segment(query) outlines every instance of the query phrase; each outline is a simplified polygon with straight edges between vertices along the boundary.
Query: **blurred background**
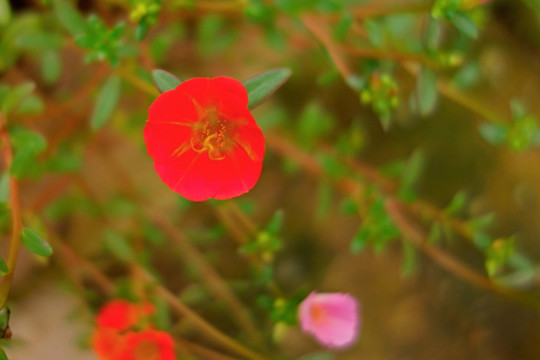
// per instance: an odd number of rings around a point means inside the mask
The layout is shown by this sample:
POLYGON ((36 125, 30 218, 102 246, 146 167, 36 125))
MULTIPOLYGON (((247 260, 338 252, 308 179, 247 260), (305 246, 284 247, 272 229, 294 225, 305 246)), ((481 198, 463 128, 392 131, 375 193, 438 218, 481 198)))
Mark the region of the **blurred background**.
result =
MULTIPOLYGON (((137 261, 156 275, 159 282, 215 326, 272 359, 294 359, 325 350, 294 324, 296 304, 312 290, 352 293, 362 305, 361 334, 357 343, 347 350, 325 355, 319 359, 540 359, 539 285, 540 135, 536 120, 540 111, 540 3, 534 0, 454 1, 192 0, 0 1, 0 103, 11 131, 37 132, 47 146, 21 160, 18 176, 24 222, 41 230, 56 252, 47 260, 22 249, 10 298, 12 339, 6 351, 11 359, 96 359, 88 345, 96 309, 113 295, 129 297, 142 281, 131 263, 137 261), (159 180, 144 146, 142 134, 148 107, 156 96, 150 70, 161 68, 181 78, 227 76, 244 80, 271 68, 290 67, 293 76, 267 101, 252 112, 268 140, 261 179, 252 191, 236 200, 190 203, 171 191, 159 180), (212 267, 240 300, 266 345, 258 347, 207 283, 207 274, 193 256, 212 267), (29 82, 35 85, 8 115, 5 94, 29 82), (98 270, 114 287, 109 290, 91 270, 98 270)), ((236 356, 196 332, 184 318, 170 313, 162 325, 175 336, 236 356)), ((9 212, 2 219, 2 254, 7 257, 10 222, 9 212)), ((190 351, 182 346, 180 359, 207 359, 190 351)), ((32 147, 12 144, 16 153, 32 147)))

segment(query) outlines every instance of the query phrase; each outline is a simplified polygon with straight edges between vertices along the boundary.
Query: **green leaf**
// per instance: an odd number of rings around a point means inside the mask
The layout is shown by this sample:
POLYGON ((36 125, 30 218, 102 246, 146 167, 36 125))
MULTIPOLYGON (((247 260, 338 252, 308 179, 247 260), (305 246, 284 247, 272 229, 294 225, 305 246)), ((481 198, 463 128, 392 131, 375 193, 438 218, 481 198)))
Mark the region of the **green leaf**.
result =
POLYGON ((153 69, 151 75, 152 73, 152 78, 156 86, 161 93, 171 90, 177 87, 182 82, 179 78, 172 74, 164 70, 160 69, 153 69))
POLYGON ((1 256, 0 258, 0 275, 4 275, 8 273, 9 273, 9 268, 1 256))
POLYGON ((61 48, 63 44, 63 37, 58 34, 41 32, 43 33, 32 33, 22 34, 16 39, 16 43, 21 49, 35 51, 52 50, 61 48))
POLYGON ((222 17, 218 15, 209 14, 197 22, 196 33, 196 43, 198 52, 205 57, 213 57, 218 56, 226 51, 235 41, 238 35, 238 31, 233 27, 229 26, 228 22, 222 17))
POLYGON ((468 221, 468 224, 471 228, 472 229, 476 231, 482 231, 487 229, 491 226, 492 226, 496 219, 496 215, 492 212, 488 212, 488 213, 483 214, 476 217, 468 221))
POLYGON ((108 230, 105 233, 105 244, 107 247, 115 256, 124 261, 129 261, 135 258, 135 255, 131 246, 125 237, 118 233, 108 230))
POLYGON ((50 85, 56 83, 60 76, 62 71, 62 59, 57 51, 48 51, 43 55, 41 65, 41 74, 43 79, 46 84, 50 85))
POLYGON ((343 42, 347 34, 353 23, 353 18, 351 12, 347 11, 346 11, 342 13, 341 18, 337 24, 335 26, 333 30, 333 36, 337 41, 342 42, 343 42))
POLYGON ((9 0, 0 0, 0 26, 2 26, 6 25, 10 22, 11 16, 11 9, 10 5, 9 0))
POLYGON ((500 145, 504 143, 508 134, 508 130, 506 126, 502 124, 484 123, 479 126, 478 130, 481 137, 487 142, 492 145, 500 145))
POLYGON ((538 129, 538 126, 536 122, 536 119, 529 115, 530 116, 519 117, 515 119, 512 125, 507 134, 506 141, 509 147, 513 150, 518 151, 522 151, 526 149, 534 143, 534 138, 538 129))
POLYGON ((333 354, 329 352, 318 352, 316 353, 310 354, 298 359, 299 360, 330 360, 334 359, 334 354, 333 354))
POLYGON ((527 110, 524 103, 523 102, 519 100, 513 99, 510 104, 512 117, 515 121, 516 120, 523 118, 527 116, 527 110))
POLYGON ((292 73, 290 69, 286 68, 277 68, 275 69, 269 70, 244 81, 244 85, 248 93, 249 102, 248 106, 249 110, 254 108, 265 100, 270 96, 289 79, 292 73))
POLYGON ((40 235, 31 229, 25 227, 22 231, 21 237, 22 243, 28 250, 37 255, 46 257, 52 255, 53 250, 49 243, 43 239, 40 235))
POLYGON ((476 39, 478 36, 478 30, 475 24, 468 15, 461 13, 456 13, 451 20, 452 22, 460 32, 471 38, 476 39))
POLYGON ((425 157, 423 151, 420 149, 416 149, 410 156, 407 162, 404 170, 402 174, 402 182, 401 184, 404 189, 412 189, 414 185, 419 177, 424 165, 425 161, 425 157))
POLYGON ((271 235, 275 236, 279 233, 283 225, 283 221, 284 215, 282 209, 277 209, 279 210, 276 210, 272 217, 266 226, 265 230, 271 235))
POLYGON ((103 126, 109 119, 114 111, 120 95, 121 85, 121 79, 116 76, 111 76, 106 82, 100 90, 90 122, 92 130, 97 130, 103 126))
POLYGON ((35 114, 40 113, 44 110, 45 106, 44 102, 37 96, 35 95, 31 95, 22 100, 17 110, 17 114, 35 114))
POLYGON ((465 207, 467 203, 467 194, 463 191, 458 191, 454 196, 450 203, 444 210, 445 213, 451 216, 454 216, 464 210, 465 207))
POLYGON ((35 88, 35 84, 31 82, 26 82, 18 86, 7 93, 4 98, 1 105, 1 109, 4 114, 5 115, 9 113, 13 110, 17 108, 20 104, 35 88))
POLYGON ((385 41, 384 36, 384 30, 379 20, 375 19, 368 19, 364 21, 364 26, 369 40, 374 47, 379 48, 383 46, 385 41))
POLYGON ((342 178, 347 176, 350 174, 350 170, 347 167, 330 155, 324 153, 320 153, 317 157, 318 162, 323 169, 326 174, 333 178, 342 178))
POLYGON ((434 71, 430 69, 426 68, 422 68, 420 72, 417 77, 416 88, 418 102, 418 106, 419 112, 422 116, 427 116, 432 112, 435 107, 437 100, 438 95, 437 90, 436 75, 434 71))
POLYGON ((0 349, 0 360, 9 360, 5 352, 1 346, 0 349))
POLYGON ((326 111, 318 102, 309 102, 297 120, 297 133, 296 138, 297 142, 305 148, 311 149, 314 148, 317 142, 332 130, 335 121, 330 112, 326 111))
POLYGON ((317 192, 317 199, 315 213, 315 218, 320 220, 324 218, 328 213, 332 205, 333 199, 333 189, 331 185, 328 181, 322 180, 319 184, 317 192))
POLYGON ((368 228, 364 226, 360 226, 360 227, 354 235, 352 240, 350 244, 350 251, 354 254, 359 252, 363 250, 365 247, 369 239, 370 235, 370 233, 368 228))
POLYGON ((490 277, 493 277, 508 261, 515 252, 515 238, 511 237, 506 239, 498 239, 493 242, 486 252, 486 256, 485 267, 487 272, 490 277))
POLYGON ((10 193, 10 183, 9 174, 8 172, 4 172, 0 177, 0 202, 1 202, 5 203, 9 201, 10 193))
POLYGON ((409 276, 414 273, 417 266, 417 252, 415 247, 408 241, 404 240, 403 245, 403 260, 402 264, 401 271, 402 276, 409 276))
POLYGON ((453 84, 460 89, 464 89, 472 86, 479 82, 480 74, 480 66, 475 62, 471 63, 468 63, 461 67, 454 76, 452 80, 453 84))
POLYGON ((432 17, 427 17, 423 32, 423 41, 424 45, 427 49, 432 51, 437 49, 439 46, 441 35, 441 30, 440 21, 432 17))
POLYGON ((73 37, 78 37, 84 35, 88 31, 87 24, 85 20, 78 11, 68 4, 63 0, 54 0, 54 9, 59 20, 62 25, 71 33, 73 37))
POLYGON ((11 132, 11 141, 12 145, 17 152, 22 151, 28 153, 36 154, 42 152, 47 147, 47 142, 44 136, 36 132, 24 129, 19 128, 11 132))

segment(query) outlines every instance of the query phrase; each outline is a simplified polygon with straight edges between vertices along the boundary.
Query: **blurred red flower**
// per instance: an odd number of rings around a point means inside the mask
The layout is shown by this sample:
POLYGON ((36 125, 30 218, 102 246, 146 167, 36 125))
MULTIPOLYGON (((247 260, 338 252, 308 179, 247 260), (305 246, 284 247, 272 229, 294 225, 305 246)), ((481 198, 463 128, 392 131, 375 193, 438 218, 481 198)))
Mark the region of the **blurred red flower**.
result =
POLYGON ((154 311, 154 307, 147 303, 132 303, 125 300, 113 300, 105 305, 100 311, 97 317, 97 327, 92 338, 93 347, 101 360, 124 360, 131 359, 165 360, 174 359, 174 347, 172 338, 166 332, 154 330, 149 318, 154 311))
POLYGON ((128 329, 137 325, 140 320, 146 318, 154 312, 154 307, 148 303, 133 303, 122 299, 118 299, 109 302, 101 309, 97 317, 97 323, 98 327, 109 328, 121 331, 128 329))
POLYGON ((144 130, 144 135, 147 151, 154 161, 154 166, 161 179, 173 190, 192 201, 202 201, 210 198, 221 199, 229 199, 248 192, 256 183, 260 175, 265 149, 264 137, 248 108, 248 95, 244 86, 237 80, 225 76, 215 78, 194 78, 183 82, 177 87, 160 95, 150 107, 148 120, 144 130))
POLYGON ((139 332, 130 332, 126 334, 123 347, 118 356, 115 360, 175 360, 174 343, 170 335, 166 332, 155 330, 144 330, 139 332))

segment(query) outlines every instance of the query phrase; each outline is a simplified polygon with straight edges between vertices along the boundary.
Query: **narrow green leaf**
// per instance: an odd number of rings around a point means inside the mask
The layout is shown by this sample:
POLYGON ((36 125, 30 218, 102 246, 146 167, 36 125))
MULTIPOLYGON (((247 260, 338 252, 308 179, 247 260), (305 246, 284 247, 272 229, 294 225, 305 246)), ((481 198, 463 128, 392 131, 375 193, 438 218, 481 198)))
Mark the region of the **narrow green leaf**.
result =
POLYGON ((9 360, 5 352, 1 346, 0 349, 0 360, 9 360))
POLYGON ((121 85, 121 79, 116 76, 111 76, 106 82, 100 90, 90 122, 92 130, 97 130, 103 126, 109 119, 114 111, 120 95, 121 85))
POLYGON ((351 253, 355 254, 358 253, 364 249, 369 239, 370 235, 370 232, 367 226, 360 226, 360 227, 354 235, 352 240, 350 244, 350 249, 351 253))
POLYGON ((115 256, 124 261, 129 261, 135 258, 135 255, 127 239, 120 234, 112 231, 105 231, 105 243, 107 247, 115 256))
POLYGON ((43 33, 32 33, 22 34, 16 39, 16 43, 21 49, 34 51, 38 51, 59 49, 63 44, 63 38, 59 34, 49 33, 41 32, 43 33))
POLYGON ((59 20, 62 25, 71 33, 73 37, 78 37, 84 35, 87 31, 87 23, 78 11, 68 4, 63 0, 54 0, 54 9, 59 20))
POLYGON ((57 51, 48 51, 43 55, 41 65, 41 74, 43 79, 45 83, 50 85, 56 83, 61 75, 62 69, 62 59, 57 51))
POLYGON ((470 18, 470 17, 465 14, 461 13, 456 13, 452 18, 453 23, 460 32, 471 38, 476 39, 478 36, 478 30, 474 22, 470 18))
POLYGON ((501 124, 488 123, 484 123, 479 126, 478 130, 481 137, 487 142, 492 145, 500 145, 504 143, 508 134, 508 130, 506 126, 501 124))
POLYGON ((1 256, 0 258, 0 275, 4 275, 8 273, 9 273, 9 268, 1 256))
POLYGON ((402 276, 406 277, 412 275, 416 269, 417 265, 417 252, 415 247, 408 241, 403 241, 403 260, 402 264, 401 271, 402 276))
POLYGON ((426 68, 422 68, 420 72, 417 77, 416 87, 419 113, 423 116, 427 116, 432 112, 435 107, 438 95, 437 92, 436 74, 433 70, 426 68))
POLYGON ((248 103, 248 108, 253 109, 254 108, 265 100, 270 96, 289 79, 292 73, 290 69, 286 68, 278 68, 269 70, 244 81, 244 85, 248 93, 249 102, 248 103))
POLYGON ((9 174, 6 170, 0 177, 0 202, 4 202, 4 203, 9 201, 10 193, 9 178, 9 174))
POLYGON ((281 229, 283 224, 284 216, 282 209, 278 209, 273 215, 269 222, 268 223, 265 229, 270 235, 277 235, 281 229))
POLYGON ((20 151, 35 154, 39 153, 46 149, 47 146, 47 142, 45 137, 39 133, 21 128, 17 128, 17 129, 11 132, 11 141, 12 145, 16 151, 16 153, 20 151))
POLYGON ((459 89, 465 89, 474 85, 479 82, 480 76, 480 65, 476 62, 472 62, 464 65, 459 69, 452 79, 452 83, 459 89))
POLYGON ((341 19, 339 21, 335 26, 333 30, 333 36, 337 41, 342 42, 345 38, 347 34, 353 23, 353 18, 351 12, 347 11, 341 15, 341 19))
POLYGON ((35 84, 31 82, 27 82, 18 86, 7 93, 4 98, 1 105, 1 109, 4 114, 8 114, 11 111, 17 108, 22 101, 34 90, 35 84))
POLYGON ((297 360, 330 360, 334 359, 334 354, 333 354, 329 352, 316 352, 318 353, 313 353, 305 356, 297 360))
POLYGON ((381 48, 384 44, 385 40, 384 35, 384 31, 383 27, 378 19, 366 19, 364 22, 364 26, 369 40, 373 46, 377 48, 381 48))
POLYGON ((450 203, 444 210, 445 213, 449 215, 454 216, 459 213, 463 211, 467 203, 467 194, 463 191, 458 191, 454 196, 450 203))
POLYGON ((512 99, 510 106, 511 106, 511 110, 512 118, 515 120, 526 117, 527 115, 527 110, 524 103, 521 101, 516 99, 512 99))
POLYGON ((22 100, 16 112, 18 114, 36 114, 40 113, 44 110, 45 106, 44 102, 37 95, 31 95, 22 100))
POLYGON ((40 235, 31 229, 24 227, 21 236, 22 243, 28 250, 37 255, 46 257, 52 255, 53 250, 49 243, 43 239, 40 235))
POLYGON ((160 69, 155 69, 151 72, 154 83, 160 92, 162 93, 173 89, 180 85, 182 81, 174 75, 164 70, 160 69))
POLYGON ((9 0, 0 0, 0 26, 2 26, 6 25, 10 22, 11 16, 11 9, 10 5, 9 0))
POLYGON ((317 199, 315 213, 315 218, 320 220, 324 218, 328 213, 332 205, 333 199, 333 189, 329 182, 325 180, 321 180, 319 184, 317 192, 317 199))
POLYGON ((422 36, 424 45, 426 49, 431 50, 436 50, 439 46, 440 41, 441 37, 441 27, 440 20, 432 17, 427 17, 426 21, 427 21, 424 27, 422 36))
POLYGON ((402 176, 402 187, 406 189, 412 189, 414 185, 419 177, 423 168, 425 162, 425 158, 424 153, 421 149, 416 149, 410 156, 403 171, 402 176))

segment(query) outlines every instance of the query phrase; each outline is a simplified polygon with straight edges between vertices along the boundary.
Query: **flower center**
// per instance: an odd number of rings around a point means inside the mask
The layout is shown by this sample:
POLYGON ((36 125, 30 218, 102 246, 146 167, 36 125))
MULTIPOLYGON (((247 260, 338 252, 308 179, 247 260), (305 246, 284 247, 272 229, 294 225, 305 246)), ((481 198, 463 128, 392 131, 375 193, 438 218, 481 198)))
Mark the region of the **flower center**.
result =
POLYGON ((325 317, 326 315, 326 311, 322 305, 314 303, 310 308, 310 314, 313 321, 317 323, 321 323, 325 317))
POLYGON ((133 352, 135 360, 158 360, 160 357, 160 346, 156 342, 146 339, 139 342, 135 347, 133 352))
POLYGON ((204 109, 200 115, 199 121, 193 125, 192 131, 191 146, 194 151, 201 153, 206 151, 211 160, 220 160, 224 159, 226 155, 234 146, 234 141, 231 136, 236 126, 221 114, 218 113, 217 108, 215 106, 204 109))

